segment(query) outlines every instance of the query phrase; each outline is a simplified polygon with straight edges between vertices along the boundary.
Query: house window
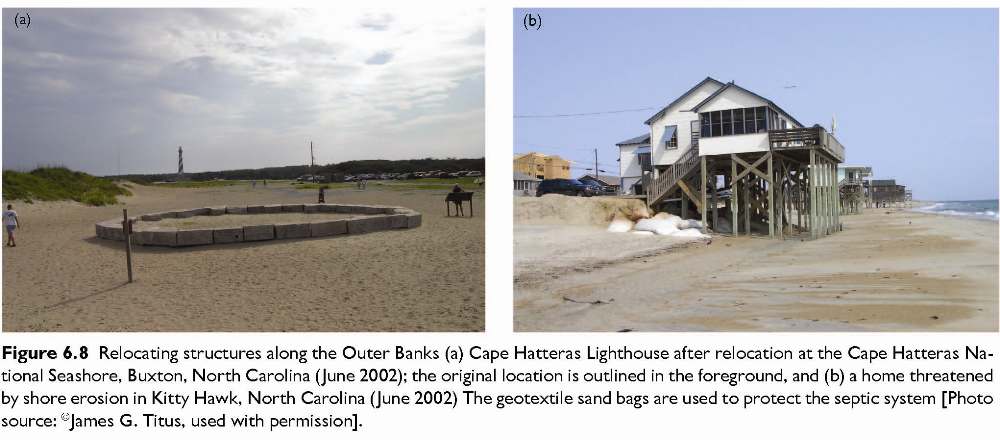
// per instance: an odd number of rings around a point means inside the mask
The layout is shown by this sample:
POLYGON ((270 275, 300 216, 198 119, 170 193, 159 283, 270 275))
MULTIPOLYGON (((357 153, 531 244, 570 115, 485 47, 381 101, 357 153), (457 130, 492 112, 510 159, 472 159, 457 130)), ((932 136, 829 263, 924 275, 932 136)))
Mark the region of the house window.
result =
POLYGON ((766 107, 758 107, 755 109, 756 113, 756 132, 760 133, 767 131, 767 115, 768 113, 766 107))
POLYGON ((724 136, 733 134, 732 127, 732 110, 721 110, 722 130, 722 135, 724 136))
MULTIPOLYGON (((757 107, 753 108, 742 108, 700 113, 700 137, 712 137, 758 133, 765 132, 768 126, 767 118, 774 116, 768 112, 766 107, 757 107)), ((692 129, 696 128, 693 123, 692 129)))
POLYGON ((677 149, 678 145, 677 138, 677 125, 672 125, 670 126, 666 126, 664 132, 664 137, 663 141, 666 149, 677 149))

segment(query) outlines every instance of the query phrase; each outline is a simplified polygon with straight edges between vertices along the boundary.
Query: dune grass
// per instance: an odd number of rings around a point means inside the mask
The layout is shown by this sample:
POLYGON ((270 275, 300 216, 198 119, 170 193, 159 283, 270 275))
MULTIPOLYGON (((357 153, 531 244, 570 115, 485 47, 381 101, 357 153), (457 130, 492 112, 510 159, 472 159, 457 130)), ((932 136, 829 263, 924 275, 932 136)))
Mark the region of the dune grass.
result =
POLYGON ((70 170, 64 167, 41 167, 29 172, 3 171, 3 196, 5 200, 20 200, 31 204, 34 200, 47 201, 70 200, 94 206, 100 206, 117 203, 117 196, 132 195, 129 190, 108 179, 97 177, 84 173, 70 170))

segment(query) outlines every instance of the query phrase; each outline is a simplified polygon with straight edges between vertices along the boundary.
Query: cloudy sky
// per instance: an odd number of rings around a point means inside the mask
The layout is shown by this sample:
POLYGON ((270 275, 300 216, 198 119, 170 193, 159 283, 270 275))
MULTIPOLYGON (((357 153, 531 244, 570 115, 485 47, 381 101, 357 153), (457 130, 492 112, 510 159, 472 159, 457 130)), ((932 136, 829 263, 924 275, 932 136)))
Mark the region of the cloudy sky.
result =
POLYGON ((120 10, 30 10, 32 22, 29 30, 14 29, 11 18, 17 10, 3 9, 3 168, 27 170, 37 165, 59 164, 96 174, 112 174, 121 173, 176 172, 176 147, 185 147, 185 171, 198 171, 303 164, 309 163, 309 140, 315 143, 318 164, 357 159, 398 159, 432 157, 482 157, 484 153, 484 19, 482 10, 394 9, 390 11, 368 10, 120 10))

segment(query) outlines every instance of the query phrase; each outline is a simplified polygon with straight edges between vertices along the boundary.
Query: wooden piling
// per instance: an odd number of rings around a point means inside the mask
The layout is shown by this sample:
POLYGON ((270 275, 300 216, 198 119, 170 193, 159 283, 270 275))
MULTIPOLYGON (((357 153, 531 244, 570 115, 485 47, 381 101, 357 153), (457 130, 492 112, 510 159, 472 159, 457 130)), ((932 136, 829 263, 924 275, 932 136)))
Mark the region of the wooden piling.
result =
POLYGON ((128 218, 127 208, 123 208, 123 223, 122 223, 126 254, 127 271, 128 279, 128 283, 132 283, 133 281, 132 259, 131 255, 132 251, 131 247, 132 225, 128 218))

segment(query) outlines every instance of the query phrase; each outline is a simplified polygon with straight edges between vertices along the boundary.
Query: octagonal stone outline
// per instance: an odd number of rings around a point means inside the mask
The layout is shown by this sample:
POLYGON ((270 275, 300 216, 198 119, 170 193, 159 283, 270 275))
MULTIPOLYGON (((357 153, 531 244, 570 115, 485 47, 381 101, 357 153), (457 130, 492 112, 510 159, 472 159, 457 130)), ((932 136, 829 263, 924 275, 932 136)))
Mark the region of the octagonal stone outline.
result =
MULTIPOLYGON (((144 214, 129 218, 134 222, 141 221, 154 224, 133 229, 133 243, 148 246, 182 247, 289 239, 324 237, 351 234, 361 234, 396 229, 409 229, 419 227, 422 222, 422 216, 419 212, 402 207, 374 205, 315 204, 216 206, 144 214), (237 215, 252 218, 254 214, 280 212, 325 212, 347 214, 355 214, 347 218, 300 223, 256 224, 250 221, 241 226, 195 229, 182 229, 156 226, 155 222, 165 218, 186 218, 198 216, 237 215)), ((125 239, 121 219, 113 219, 95 223, 96 236, 102 239, 120 241, 125 239)))

